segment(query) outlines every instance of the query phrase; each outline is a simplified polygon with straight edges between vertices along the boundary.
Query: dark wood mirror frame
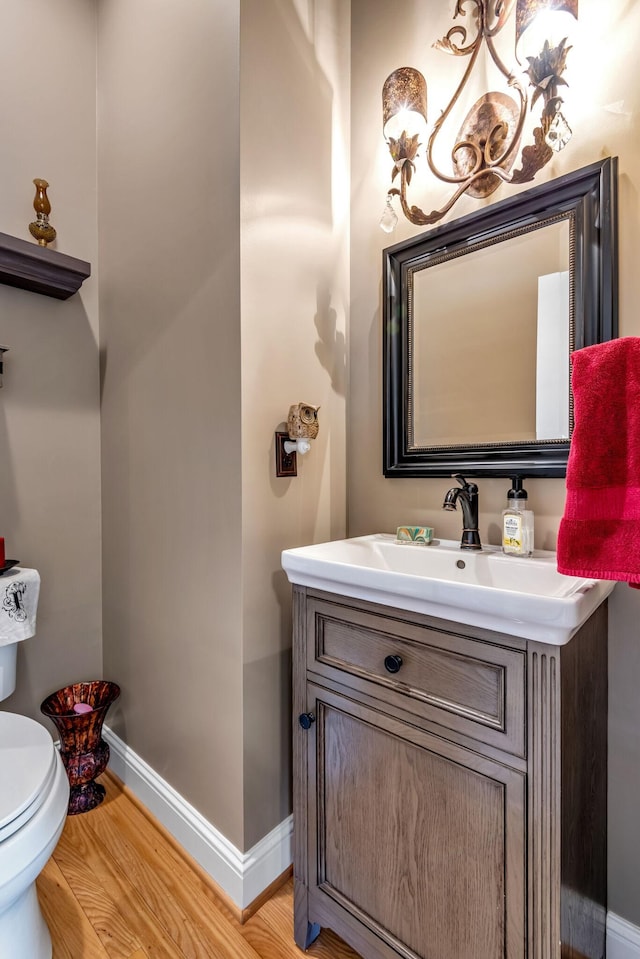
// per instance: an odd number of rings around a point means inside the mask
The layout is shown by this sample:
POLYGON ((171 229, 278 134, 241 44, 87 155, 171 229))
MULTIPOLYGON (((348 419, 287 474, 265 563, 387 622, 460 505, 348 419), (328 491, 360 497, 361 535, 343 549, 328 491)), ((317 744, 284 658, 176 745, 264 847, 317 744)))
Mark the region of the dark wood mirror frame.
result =
POLYGON ((570 441, 558 440, 478 444, 427 448, 410 445, 409 400, 411 344, 409 340, 409 273, 436 257, 459 256, 461 252, 502 238, 513 231, 529 229, 564 214, 571 216, 574 245, 571 279, 573 303, 573 350, 612 339, 618 336, 617 241, 617 158, 608 158, 598 162, 383 250, 384 341, 383 346, 383 472, 386 477, 444 477, 458 471, 473 477, 565 477, 570 441))

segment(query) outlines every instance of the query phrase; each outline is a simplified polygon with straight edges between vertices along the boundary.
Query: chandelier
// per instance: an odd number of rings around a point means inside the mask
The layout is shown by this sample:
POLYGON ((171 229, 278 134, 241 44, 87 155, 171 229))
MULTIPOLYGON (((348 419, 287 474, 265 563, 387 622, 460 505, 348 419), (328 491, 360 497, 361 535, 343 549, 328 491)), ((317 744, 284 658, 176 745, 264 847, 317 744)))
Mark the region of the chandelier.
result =
POLYGON ((390 233, 399 222, 391 201, 398 196, 402 213, 411 223, 422 226, 434 224, 444 217, 463 194, 486 199, 503 183, 526 184, 569 142, 572 132, 562 110, 563 100, 559 90, 568 85, 563 76, 570 47, 569 37, 578 15, 578 0, 457 0, 453 19, 467 18, 471 29, 457 22, 434 46, 437 50, 468 61, 463 75, 450 100, 427 134, 426 157, 429 169, 441 181, 452 185, 452 193, 442 208, 428 212, 410 204, 407 194, 414 176, 421 136, 427 132, 427 83, 422 73, 413 67, 396 68, 383 85, 383 130, 393 162, 392 179, 380 227, 390 233), (434 158, 434 148, 443 128, 470 81, 482 50, 486 51, 502 79, 504 89, 487 91, 471 106, 452 145, 450 170, 441 170, 434 158), (514 65, 507 67, 497 49, 496 38, 515 17, 514 65), (541 105, 539 124, 533 131, 533 142, 520 147, 527 112, 541 105))

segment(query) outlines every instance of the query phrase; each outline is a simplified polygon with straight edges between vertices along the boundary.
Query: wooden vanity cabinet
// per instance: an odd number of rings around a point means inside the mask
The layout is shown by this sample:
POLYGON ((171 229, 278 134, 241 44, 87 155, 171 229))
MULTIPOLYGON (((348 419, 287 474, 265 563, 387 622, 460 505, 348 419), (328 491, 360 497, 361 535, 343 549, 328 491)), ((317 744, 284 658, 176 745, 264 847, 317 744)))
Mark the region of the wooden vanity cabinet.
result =
POLYGON ((296 944, 305 950, 323 925, 331 928, 366 959, 602 959, 605 953, 606 885, 606 787, 607 611, 604 603, 566 646, 547 645, 300 587, 294 587, 294 919, 296 944))

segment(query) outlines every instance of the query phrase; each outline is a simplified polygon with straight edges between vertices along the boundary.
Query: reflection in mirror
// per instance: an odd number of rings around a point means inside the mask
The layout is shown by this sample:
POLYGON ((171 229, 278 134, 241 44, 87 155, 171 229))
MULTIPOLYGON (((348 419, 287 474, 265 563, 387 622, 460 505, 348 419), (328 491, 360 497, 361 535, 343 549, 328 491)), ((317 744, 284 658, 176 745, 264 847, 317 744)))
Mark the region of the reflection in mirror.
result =
POLYGON ((565 476, 571 433, 570 351, 617 337, 617 160, 608 158, 402 242, 384 251, 383 297, 384 301, 384 474, 390 477, 450 476, 457 471, 469 476, 565 476))
POLYGON ((562 216, 505 236, 497 243, 483 243, 455 258, 433 258, 408 270, 408 329, 413 346, 409 371, 409 443, 414 448, 561 439, 569 438, 569 355, 574 335, 569 273, 572 217, 562 216))

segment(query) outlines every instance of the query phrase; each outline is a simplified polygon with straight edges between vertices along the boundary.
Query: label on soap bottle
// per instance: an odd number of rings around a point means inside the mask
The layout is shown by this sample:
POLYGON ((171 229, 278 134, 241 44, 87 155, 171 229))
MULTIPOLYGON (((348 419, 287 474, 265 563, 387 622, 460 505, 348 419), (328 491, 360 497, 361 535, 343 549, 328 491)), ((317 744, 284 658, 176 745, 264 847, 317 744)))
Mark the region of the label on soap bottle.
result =
POLYGON ((518 552, 522 551, 523 547, 523 527, 522 516, 512 513, 504 517, 503 528, 503 548, 511 551, 518 552))

